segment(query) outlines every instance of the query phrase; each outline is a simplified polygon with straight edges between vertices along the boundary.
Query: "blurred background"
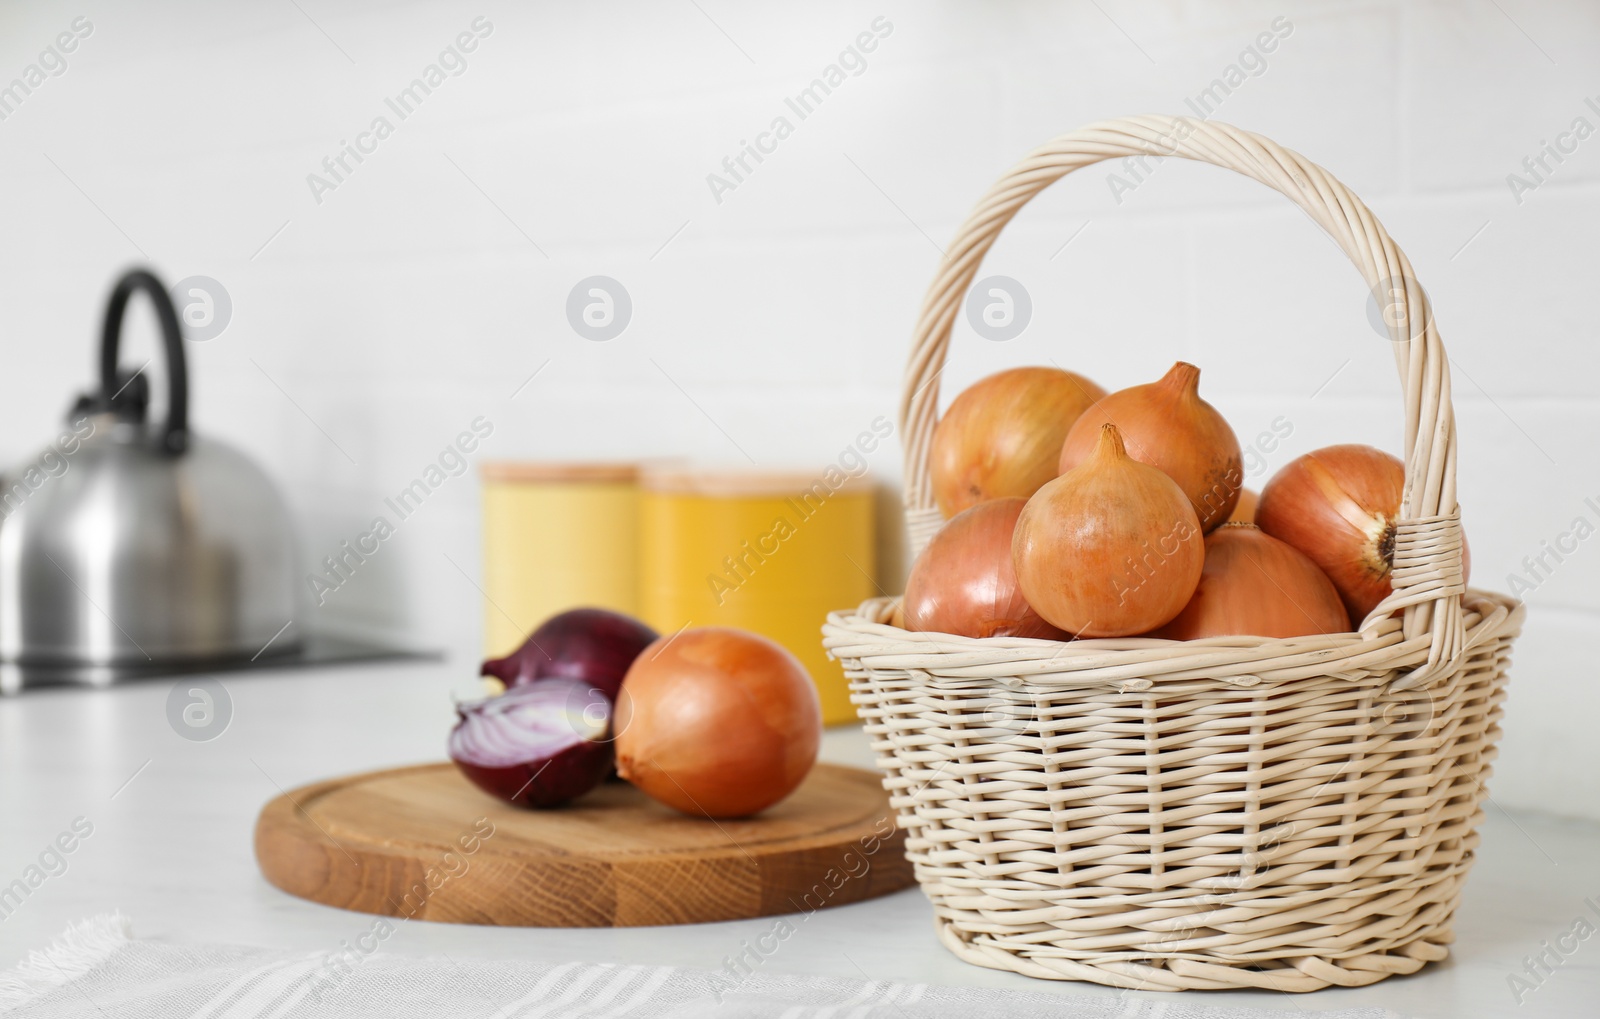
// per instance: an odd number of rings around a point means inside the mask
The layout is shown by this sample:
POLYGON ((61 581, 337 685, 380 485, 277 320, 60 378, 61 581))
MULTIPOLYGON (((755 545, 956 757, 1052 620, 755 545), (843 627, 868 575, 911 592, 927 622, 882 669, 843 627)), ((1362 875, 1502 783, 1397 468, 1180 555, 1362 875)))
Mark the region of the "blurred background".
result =
MULTIPOLYGON (((0 7, 0 82, 24 81, 0 95, 0 316, 8 384, 0 409, 0 463, 19 464, 52 440, 74 395, 90 386, 106 290, 125 267, 147 263, 170 284, 195 278, 210 304, 188 312, 192 424, 247 451, 280 483, 301 529, 305 573, 360 534, 478 418, 492 426, 461 474, 441 483, 351 579, 310 609, 310 626, 446 649, 467 674, 484 648, 479 472, 482 461, 686 457, 699 463, 819 474, 882 415, 893 420, 911 327, 948 237, 997 175, 1049 137, 1110 116, 1148 112, 1204 115, 1260 132, 1324 165, 1368 201, 1415 264, 1453 361, 1463 515, 1479 587, 1530 581, 1494 792, 1497 803, 1600 818, 1600 692, 1591 658, 1600 633, 1600 542, 1581 541, 1548 576, 1524 565, 1583 519, 1600 526, 1600 350, 1591 340, 1600 150, 1600 8, 1578 0, 1430 2, 815 3, 783 10, 708 0, 656 3, 161 2, 134 5, 10 2, 0 7), (631 311, 620 334, 596 340, 573 326, 568 295, 596 275, 619 283, 631 311), (846 75, 803 97, 831 63, 846 75)), ((1022 212, 985 263, 1027 287, 1033 319, 1019 337, 994 343, 958 321, 944 396, 1006 365, 1058 362, 1113 389, 1153 379, 1180 357, 1203 367, 1202 393, 1231 419, 1248 451, 1259 432, 1290 433, 1258 456, 1252 488, 1290 458, 1331 442, 1369 442, 1399 453, 1403 420, 1391 353, 1366 286, 1338 250, 1283 197, 1219 170, 1171 161, 1142 168, 1104 163, 1069 177, 1022 212)), ((878 585, 898 592, 904 567, 892 493, 880 499, 878 585)), ((123 362, 135 365, 158 353, 152 316, 131 312, 123 362)), ((890 489, 902 473, 897 435, 867 455, 873 475, 890 489)))

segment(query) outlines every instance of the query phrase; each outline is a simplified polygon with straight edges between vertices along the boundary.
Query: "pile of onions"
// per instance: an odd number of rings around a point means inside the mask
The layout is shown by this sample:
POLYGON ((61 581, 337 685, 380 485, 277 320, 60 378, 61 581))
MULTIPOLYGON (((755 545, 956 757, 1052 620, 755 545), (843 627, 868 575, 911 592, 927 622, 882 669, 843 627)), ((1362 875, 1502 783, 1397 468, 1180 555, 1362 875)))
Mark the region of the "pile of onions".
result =
POLYGON ((992 374, 969 387, 956 398, 937 425, 932 442, 930 464, 934 496, 946 519, 984 500, 1014 496, 1026 498, 1056 476, 1059 451, 1068 431, 1085 411, 1106 395, 1104 390, 1083 376, 1056 368, 1023 367, 992 374))
POLYGON ((912 566, 903 601, 903 625, 908 630, 940 632, 978 638, 995 636, 1064 639, 1064 633, 1041 618, 1021 595, 1012 556, 1013 533, 1027 500, 1017 497, 988 500, 963 511, 950 520, 930 542, 912 566))
POLYGON ((615 722, 618 774, 658 801, 689 814, 717 818, 747 817, 785 798, 800 784, 815 762, 821 738, 821 708, 811 678, 791 653, 764 637, 731 628, 711 627, 687 630, 655 642, 638 657, 626 676, 615 722))
POLYGON ((1404 466, 1398 458, 1367 445, 1345 444, 1319 449, 1293 460, 1274 475, 1262 492, 1255 520, 1262 530, 1299 550, 1319 566, 1339 592, 1352 621, 1358 625, 1391 590, 1390 578, 1397 522, 1404 491, 1404 466))
POLYGON ((1236 505, 1243 479, 1240 445, 1232 429, 1218 411, 1198 395, 1199 369, 1190 363, 1178 362, 1157 382, 1127 388, 1107 396, 1079 417, 1067 434, 1059 453, 1058 469, 1063 474, 1084 463, 1098 445, 1101 427, 1108 423, 1116 425, 1133 460, 1159 468, 1173 480, 1187 497, 1206 532, 1228 520, 1236 505))
POLYGON ((1349 632, 1349 618, 1337 590, 1320 568, 1300 551, 1268 535, 1252 523, 1226 523, 1206 537, 1203 573, 1192 598, 1177 616, 1150 636, 1181 640, 1240 635, 1278 638, 1349 632))
POLYGON ((524 807, 552 807, 568 802, 600 784, 612 768, 612 745, 606 739, 611 719, 611 701, 603 692, 581 681, 567 678, 551 678, 512 688, 497 696, 457 707, 459 719, 448 740, 449 756, 468 779, 485 791, 501 799, 524 807))
POLYGON ((1164 472, 1130 457, 1116 425, 1100 425, 1098 445, 1085 461, 1040 489, 1026 504, 1014 530, 1013 554, 1019 585, 1026 600, 1046 621, 1076 636, 1096 637, 1141 635, 1170 621, 1189 602, 1201 575, 1205 547, 1199 520, 1186 493, 1164 472))

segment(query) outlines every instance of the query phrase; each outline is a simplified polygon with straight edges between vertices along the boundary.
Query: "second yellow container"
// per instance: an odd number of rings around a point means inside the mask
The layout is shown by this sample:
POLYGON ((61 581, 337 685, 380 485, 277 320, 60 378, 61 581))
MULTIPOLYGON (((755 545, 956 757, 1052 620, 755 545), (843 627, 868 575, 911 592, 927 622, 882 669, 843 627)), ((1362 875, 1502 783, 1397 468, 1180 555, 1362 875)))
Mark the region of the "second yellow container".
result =
POLYGON ((731 626, 751 630, 777 641, 797 656, 817 685, 827 725, 856 720, 841 667, 824 654, 817 638, 819 621, 839 606, 857 604, 877 593, 872 489, 869 483, 847 478, 836 487, 808 474, 672 469, 645 470, 640 480, 639 607, 643 619, 665 635, 690 626, 731 626))

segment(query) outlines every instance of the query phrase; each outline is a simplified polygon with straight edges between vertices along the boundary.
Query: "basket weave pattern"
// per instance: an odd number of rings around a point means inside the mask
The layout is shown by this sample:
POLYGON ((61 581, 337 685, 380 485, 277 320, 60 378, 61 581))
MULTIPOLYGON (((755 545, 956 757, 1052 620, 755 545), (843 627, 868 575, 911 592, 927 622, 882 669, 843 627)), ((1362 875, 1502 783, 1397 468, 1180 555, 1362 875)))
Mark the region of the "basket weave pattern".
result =
POLYGON ((824 643, 844 666, 943 942, 965 961, 1036 976, 1153 990, 1261 987, 1292 991, 1366 984, 1443 958, 1473 850, 1504 696, 1507 657, 1524 611, 1507 597, 1465 589, 1455 479, 1455 433, 1445 355, 1425 299, 1405 258, 1360 200, 1319 167, 1258 136, 1219 123, 1140 116, 1093 125, 1042 146, 1000 179, 963 225, 928 294, 913 343, 902 407, 908 529, 916 553, 940 525, 927 464, 951 325, 986 251, 1019 207, 1066 172, 1104 159, 1144 154, 1206 161, 1253 177, 1295 200, 1350 256, 1370 286, 1394 287, 1391 335, 1405 400, 1407 482, 1395 557, 1394 592, 1353 633, 1288 639, 1220 638, 1188 642, 1127 638, 1060 642, 908 632, 888 624, 896 600, 879 598, 828 618, 824 643))

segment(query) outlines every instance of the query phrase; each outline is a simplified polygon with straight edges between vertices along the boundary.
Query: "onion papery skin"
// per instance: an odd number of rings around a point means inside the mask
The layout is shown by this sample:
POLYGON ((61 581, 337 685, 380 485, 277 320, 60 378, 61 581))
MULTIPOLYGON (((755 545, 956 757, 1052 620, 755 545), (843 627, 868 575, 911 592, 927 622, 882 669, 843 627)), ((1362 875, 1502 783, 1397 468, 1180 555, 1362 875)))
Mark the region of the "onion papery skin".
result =
POLYGON ((1108 423, 1118 426, 1129 455, 1139 462, 1159 468, 1176 482, 1190 501, 1206 532, 1228 520, 1237 502, 1243 479, 1241 449, 1234 431, 1218 411, 1198 395, 1199 368, 1179 361, 1158 381, 1121 390, 1107 396, 1079 417, 1067 434, 1060 451, 1057 468, 1062 475, 1086 461, 1096 447, 1101 426, 1108 423))
POLYGON ((821 709, 813 681, 792 653, 762 636, 731 628, 711 627, 686 630, 655 642, 640 655, 625 680, 615 725, 618 773, 654 799, 687 814, 716 818, 748 817, 782 800, 797 788, 815 763, 821 739, 821 709))
POLYGON ((1307 556, 1249 523, 1226 523, 1205 538, 1205 565, 1195 593, 1179 615, 1150 636, 1178 640, 1228 636, 1280 638, 1350 632, 1349 616, 1334 585, 1307 556))
POLYGON ((506 657, 483 661, 480 675, 497 677, 509 688, 553 677, 575 679, 594 685, 614 701, 628 669, 641 650, 660 636, 653 629, 627 615, 601 608, 575 608, 552 617, 536 628, 516 651, 506 657))
POLYGON ((930 463, 934 496, 941 512, 947 519, 986 499, 1029 496, 1058 474, 1056 466, 1061 443, 1076 420, 1107 393, 1086 377, 1057 368, 1023 367, 1003 371, 979 380, 956 397, 936 426, 931 446, 930 463))
POLYGON ((512 688, 495 697, 458 706, 458 721, 448 740, 449 757, 469 780, 492 796, 523 807, 544 808, 567 803, 600 784, 611 770, 614 749, 607 739, 611 718, 611 701, 599 689, 572 679, 552 678, 539 683, 512 688))
POLYGON ((1338 591, 1354 624, 1359 625, 1377 604, 1390 594, 1395 535, 1405 484, 1404 465, 1397 457, 1368 445, 1344 444, 1321 448, 1297 458, 1278 471, 1263 489, 1255 520, 1264 532, 1293 546, 1318 565, 1338 591))
POLYGON ((1013 537, 1013 557, 1022 594, 1043 619, 1077 638, 1141 635, 1171 620, 1191 598, 1203 569, 1204 543, 1199 521, 1186 495, 1165 472, 1130 458, 1114 425, 1102 425, 1100 445, 1085 462, 1041 488, 1025 505, 1013 537))
POLYGON ((1011 552, 1016 523, 1027 501, 1019 496, 984 501, 957 514, 937 533, 912 566, 903 600, 905 628, 912 631, 937 632, 976 638, 1017 637, 1062 640, 1067 636, 1036 613, 1020 592, 1011 552))

